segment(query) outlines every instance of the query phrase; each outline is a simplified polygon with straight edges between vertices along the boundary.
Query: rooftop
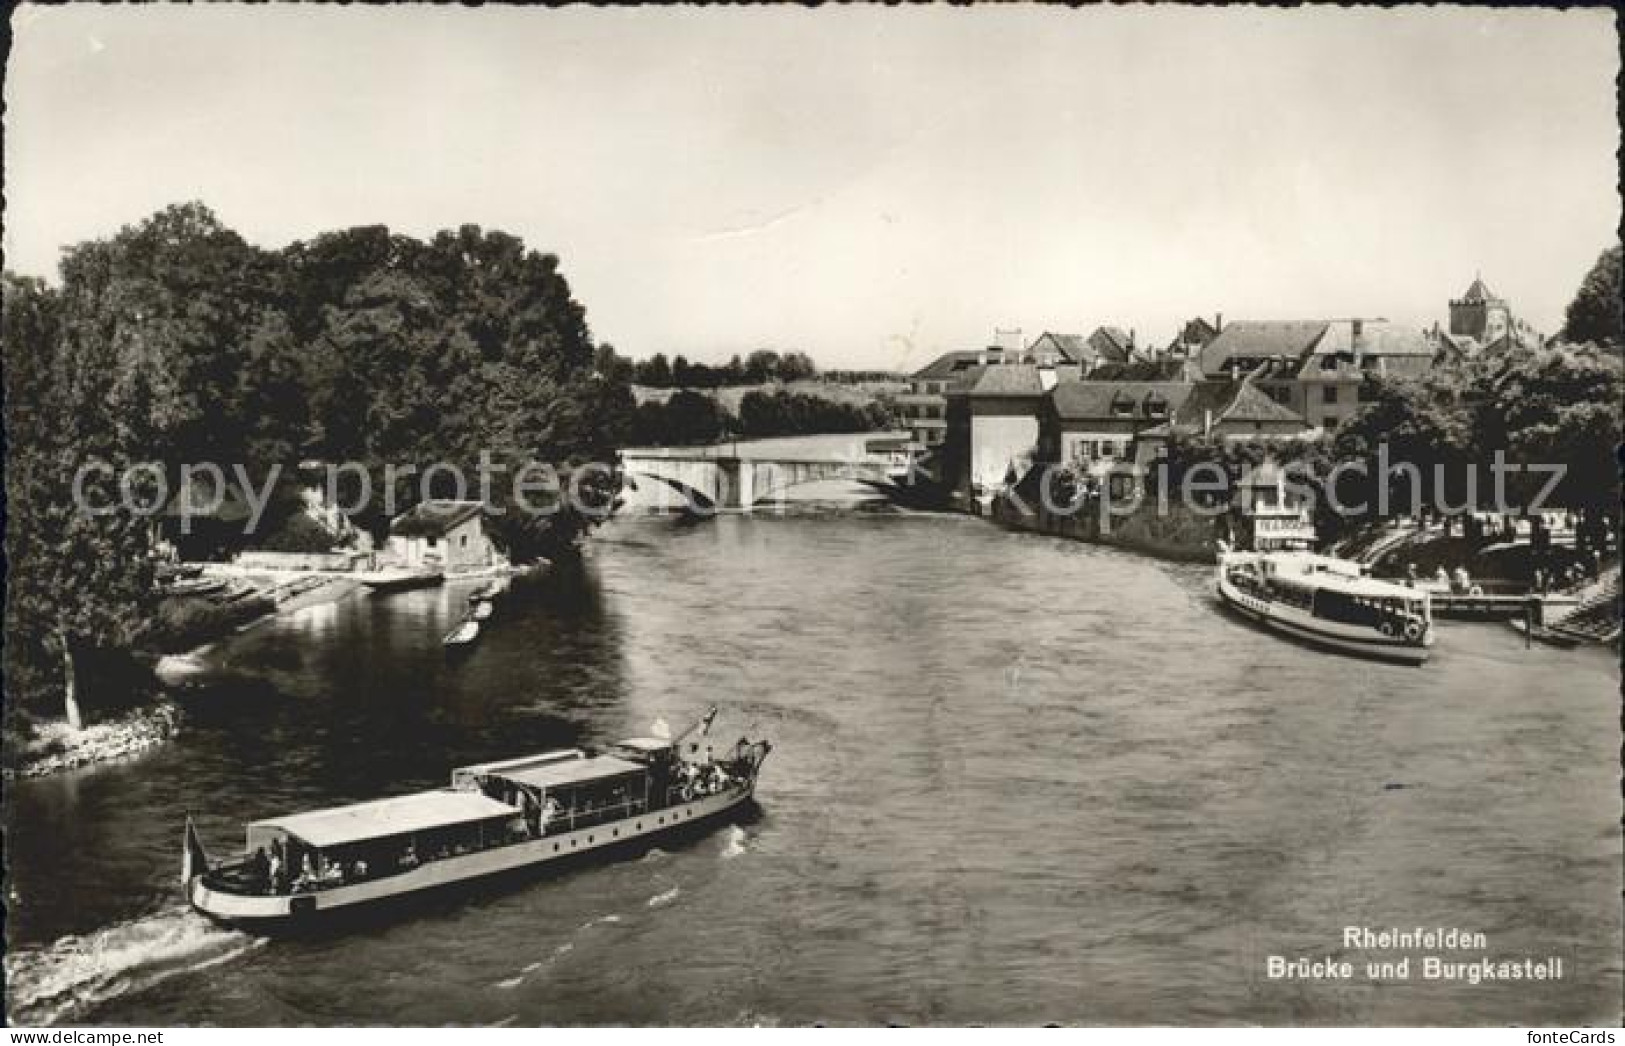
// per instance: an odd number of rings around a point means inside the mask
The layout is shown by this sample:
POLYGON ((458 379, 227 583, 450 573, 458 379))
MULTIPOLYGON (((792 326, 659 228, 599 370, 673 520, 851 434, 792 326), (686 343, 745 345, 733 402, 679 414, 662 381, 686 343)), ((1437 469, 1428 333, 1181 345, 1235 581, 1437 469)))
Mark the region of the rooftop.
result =
POLYGON ((1114 326, 1100 326, 1088 338, 1089 344, 1101 359, 1111 362, 1127 362, 1132 353, 1131 339, 1124 331, 1114 326))
POLYGON ((1379 320, 1360 320, 1358 336, 1354 330, 1354 321, 1339 320, 1328 323, 1325 335, 1314 347, 1314 353, 1321 355, 1339 353, 1384 356, 1417 356, 1430 358, 1435 354, 1424 330, 1416 327, 1379 320))
POLYGON ((980 350, 956 350, 945 353, 913 374, 911 378, 916 381, 948 379, 955 376, 972 367, 976 366, 984 353, 980 350))
POLYGON ((1148 413, 1145 409, 1146 402, 1163 402, 1169 412, 1176 412, 1196 387, 1193 383, 1178 381, 1104 381, 1087 380, 1059 384, 1050 395, 1056 415, 1064 420, 1083 420, 1161 416, 1148 413), (1132 403, 1132 410, 1126 414, 1120 411, 1119 404, 1132 403))
POLYGON ((444 499, 432 499, 420 503, 412 509, 398 516, 391 523, 389 533, 405 537, 441 536, 467 520, 481 513, 483 506, 482 502, 444 499))
POLYGON ((1037 354, 1050 347, 1069 362, 1081 362, 1093 354, 1084 336, 1073 334, 1064 334, 1046 331, 1033 341, 1026 351, 1030 354, 1037 354))
POLYGON ((1471 304, 1499 301, 1480 276, 1475 275, 1475 279, 1464 294, 1460 301, 1471 304))
POLYGON ((1227 325, 1199 354, 1203 373, 1214 374, 1226 371, 1233 360, 1253 360, 1278 356, 1297 361, 1316 346, 1328 329, 1328 322, 1324 320, 1303 321, 1236 321, 1227 325))
POLYGON ((969 386, 967 394, 973 397, 1039 397, 1044 392, 1037 365, 1030 364, 998 364, 987 366, 973 385, 969 386))

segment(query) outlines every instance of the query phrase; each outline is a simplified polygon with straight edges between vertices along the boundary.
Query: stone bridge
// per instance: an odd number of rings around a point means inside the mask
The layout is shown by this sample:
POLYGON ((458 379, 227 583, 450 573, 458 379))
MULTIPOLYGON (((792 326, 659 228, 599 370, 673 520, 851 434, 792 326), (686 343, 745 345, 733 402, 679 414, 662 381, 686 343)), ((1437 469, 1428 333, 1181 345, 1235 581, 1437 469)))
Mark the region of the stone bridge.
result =
POLYGON ((642 507, 708 513, 721 509, 742 510, 823 494, 834 500, 855 501, 889 497, 907 461, 902 449, 909 436, 906 432, 874 432, 730 442, 711 446, 663 448, 630 448, 620 451, 627 498, 642 507))

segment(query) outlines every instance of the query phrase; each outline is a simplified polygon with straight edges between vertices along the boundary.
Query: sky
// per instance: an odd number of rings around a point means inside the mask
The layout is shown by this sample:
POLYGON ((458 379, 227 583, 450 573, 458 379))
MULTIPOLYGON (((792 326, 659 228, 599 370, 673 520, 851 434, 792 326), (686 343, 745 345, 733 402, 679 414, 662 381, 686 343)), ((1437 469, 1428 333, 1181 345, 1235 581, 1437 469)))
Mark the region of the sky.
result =
POLYGON ((79 5, 17 8, 6 86, 6 267, 55 280, 61 247, 110 234, 170 203, 199 198, 249 241, 272 248, 342 227, 380 223, 418 237, 467 223, 508 231, 559 258, 597 338, 636 358, 659 352, 713 362, 758 348, 809 351, 822 366, 914 370, 944 350, 987 345, 996 329, 1084 333, 1108 323, 1163 344, 1194 314, 1234 319, 1376 317, 1431 326, 1478 273, 1536 328, 1555 333, 1578 283, 1618 229, 1615 23, 1608 10, 1351 9, 940 7, 559 8, 79 5))

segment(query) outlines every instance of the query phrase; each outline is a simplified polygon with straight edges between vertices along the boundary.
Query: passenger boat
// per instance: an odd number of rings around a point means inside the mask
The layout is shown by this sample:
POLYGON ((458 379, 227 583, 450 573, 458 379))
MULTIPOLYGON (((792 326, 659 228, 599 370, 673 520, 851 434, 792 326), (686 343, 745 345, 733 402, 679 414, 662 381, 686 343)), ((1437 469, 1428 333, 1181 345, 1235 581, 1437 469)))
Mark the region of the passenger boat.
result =
POLYGON ((714 748, 706 736, 717 710, 713 709, 674 739, 639 737, 619 742, 602 753, 570 749, 455 769, 446 788, 340 807, 264 819, 246 825, 246 851, 227 860, 210 861, 189 816, 185 826, 182 880, 191 906, 214 919, 247 928, 271 931, 320 926, 339 916, 388 901, 468 885, 491 876, 555 867, 568 859, 617 848, 646 847, 669 835, 713 823, 751 800, 759 771, 772 746, 743 738, 725 749, 714 748))
POLYGON ((1344 653, 1419 666, 1428 659, 1434 638, 1429 594, 1424 590, 1369 578, 1359 563, 1303 552, 1220 552, 1216 586, 1220 600, 1239 613, 1285 635, 1344 653))
POLYGON ((381 593, 390 593, 440 585, 444 580, 444 573, 438 570, 384 569, 359 576, 362 583, 374 591, 381 593))

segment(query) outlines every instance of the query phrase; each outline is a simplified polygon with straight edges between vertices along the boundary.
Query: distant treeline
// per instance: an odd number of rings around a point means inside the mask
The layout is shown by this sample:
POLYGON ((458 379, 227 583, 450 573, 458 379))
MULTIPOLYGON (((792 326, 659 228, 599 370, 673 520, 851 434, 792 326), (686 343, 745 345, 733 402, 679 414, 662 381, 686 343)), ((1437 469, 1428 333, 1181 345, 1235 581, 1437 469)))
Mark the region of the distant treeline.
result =
POLYGON ((784 383, 817 379, 847 384, 901 380, 898 374, 877 370, 836 370, 822 372, 807 354, 795 351, 783 353, 766 349, 754 351, 743 357, 736 354, 725 364, 713 365, 689 362, 682 354, 670 359, 663 353, 657 353, 645 360, 632 360, 618 355, 608 344, 599 347, 595 361, 597 372, 609 380, 659 388, 719 388, 775 382, 784 383))
POLYGON ((861 405, 838 402, 823 397, 784 390, 747 392, 741 399, 737 416, 712 396, 682 388, 664 402, 651 401, 638 405, 632 421, 633 442, 640 445, 671 446, 709 444, 732 438, 750 439, 823 433, 842 433, 872 431, 889 427, 894 422, 891 411, 882 401, 861 405))

